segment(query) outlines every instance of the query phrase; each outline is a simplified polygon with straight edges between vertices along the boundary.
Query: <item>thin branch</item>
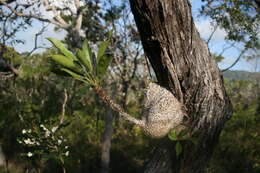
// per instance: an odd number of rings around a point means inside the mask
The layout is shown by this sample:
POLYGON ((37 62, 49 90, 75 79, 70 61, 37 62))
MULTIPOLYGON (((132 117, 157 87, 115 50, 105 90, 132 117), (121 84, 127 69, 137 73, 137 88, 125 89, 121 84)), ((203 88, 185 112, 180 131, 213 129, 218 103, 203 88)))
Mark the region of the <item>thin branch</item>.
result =
POLYGON ((215 25, 213 30, 206 42, 208 45, 211 40, 217 29, 217 25, 215 25))
POLYGON ((66 105, 68 100, 68 96, 67 89, 64 89, 64 97, 62 107, 61 113, 60 120, 58 125, 53 127, 53 133, 58 129, 60 129, 64 122, 65 115, 66 109, 66 105))
POLYGON ((237 43, 235 42, 234 42, 228 46, 222 49, 224 50, 220 51, 222 52, 218 54, 218 56, 222 56, 223 53, 229 49, 233 47, 235 47, 233 46, 237 43))
POLYGON ((123 71, 120 66, 121 62, 118 60, 120 59, 119 55, 117 55, 116 51, 115 53, 114 57, 115 55, 114 61, 116 65, 116 67, 120 74, 124 73, 123 72, 123 71))
POLYGON ((38 44, 38 37, 43 34, 46 30, 46 29, 48 26, 49 25, 44 25, 46 26, 43 26, 39 32, 35 34, 34 44, 34 48, 25 56, 30 56, 33 52, 40 48, 46 48, 44 47, 39 47, 38 44))
POLYGON ((82 9, 80 6, 79 0, 75 0, 74 3, 75 1, 75 6, 77 10, 77 12, 76 23, 75 28, 78 33, 79 37, 81 33, 80 33, 82 25, 83 14, 87 11, 88 7, 87 9, 87 5, 86 7, 82 9))
POLYGON ((238 62, 244 54, 245 53, 247 49, 246 48, 242 51, 241 51, 239 55, 232 65, 231 65, 227 68, 220 71, 223 72, 227 71, 237 64, 238 62))
POLYGON ((80 1, 78 0, 74 0, 75 5, 76 9, 79 9, 80 7, 80 1))
POLYGON ((77 3, 80 3, 75 1, 75 5, 77 9, 77 13, 76 22, 75 28, 79 36, 81 36, 81 31, 80 33, 82 25, 83 14, 86 12, 87 8, 86 6, 84 9, 81 9, 79 4, 77 3))
POLYGON ((71 26, 61 17, 59 12, 57 11, 56 7, 52 5, 52 7, 50 4, 48 0, 44 0, 43 3, 44 7, 45 5, 46 10, 51 10, 53 12, 54 16, 54 18, 58 24, 60 26, 65 29, 66 29, 71 26))
POLYGON ((82 10, 79 15, 78 15, 76 20, 76 24, 75 28, 79 35, 80 35, 80 32, 82 24, 83 12, 82 10))
POLYGON ((140 45, 139 43, 137 50, 136 48, 137 51, 135 56, 134 59, 133 64, 134 62, 134 67, 130 78, 129 81, 130 82, 135 76, 137 69, 138 62, 138 58, 141 52, 141 49, 139 49, 140 45))
POLYGON ((121 106, 113 102, 113 101, 102 88, 97 86, 97 87, 94 88, 94 90, 99 96, 103 102, 109 106, 115 111, 119 113, 119 116, 123 118, 123 119, 128 121, 132 123, 141 127, 144 127, 145 125, 145 123, 141 120, 135 118, 129 114, 124 111, 121 107, 121 106))
POLYGON ((66 105, 68 100, 68 96, 67 89, 64 89, 64 98, 62 106, 62 110, 60 120, 60 125, 63 124, 65 116, 66 109, 66 105))
POLYGON ((58 15, 54 17, 57 20, 43 18, 32 14, 25 14, 17 11, 4 1, 0 1, 0 5, 4 5, 5 6, 12 12, 16 15, 20 17, 29 18, 37 19, 37 20, 45 22, 51 23, 60 27, 64 29, 66 29, 71 25, 69 25, 58 15))
MULTIPOLYGON (((43 34, 44 31, 46 31, 46 29, 48 26, 49 25, 44 25, 46 26, 43 26, 39 32, 35 34, 34 43, 34 47, 30 52, 26 53, 23 57, 23 59, 32 55, 33 53, 34 52, 38 49, 45 49, 48 47, 38 46, 38 37, 42 34, 43 34)), ((18 71, 20 71, 21 67, 22 69, 23 64, 23 63, 19 66, 18 71)))

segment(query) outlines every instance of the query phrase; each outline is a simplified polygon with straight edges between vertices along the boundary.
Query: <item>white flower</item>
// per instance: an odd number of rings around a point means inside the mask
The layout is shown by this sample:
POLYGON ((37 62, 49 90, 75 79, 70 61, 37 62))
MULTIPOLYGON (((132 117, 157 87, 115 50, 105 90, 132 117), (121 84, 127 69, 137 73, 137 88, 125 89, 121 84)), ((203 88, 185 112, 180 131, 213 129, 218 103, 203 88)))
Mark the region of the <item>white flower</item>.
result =
POLYGON ((45 132, 45 136, 46 138, 49 137, 51 132, 48 130, 45 132))
POLYGON ((49 130, 42 124, 41 123, 40 127, 43 128, 44 132, 45 131, 49 130))
POLYGON ((32 132, 30 128, 27 132, 30 133, 32 132))
POLYGON ((32 157, 33 155, 33 153, 29 152, 27 154, 28 157, 32 157))
POLYGON ((32 144, 36 143, 29 138, 25 139, 24 142, 25 144, 29 144, 34 145, 32 144))
POLYGON ((55 133, 58 128, 58 126, 56 126, 51 129, 52 133, 55 133))
POLYGON ((27 132, 24 128, 22 131, 22 134, 28 133, 27 132))
POLYGON ((65 156, 69 156, 69 152, 68 150, 65 154, 65 156))
POLYGON ((62 142, 63 141, 59 139, 58 141, 58 145, 60 145, 62 142))
POLYGON ((68 146, 65 146, 65 149, 68 149, 68 146))

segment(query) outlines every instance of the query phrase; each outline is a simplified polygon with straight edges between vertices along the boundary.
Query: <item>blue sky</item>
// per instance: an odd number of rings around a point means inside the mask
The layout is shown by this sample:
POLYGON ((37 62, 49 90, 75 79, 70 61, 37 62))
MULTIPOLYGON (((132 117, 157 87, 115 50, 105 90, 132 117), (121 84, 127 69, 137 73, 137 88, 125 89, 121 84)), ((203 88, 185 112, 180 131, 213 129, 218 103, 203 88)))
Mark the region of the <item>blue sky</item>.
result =
MULTIPOLYGON (((199 9, 200 9, 202 4, 201 0, 192 0, 192 11, 196 26, 201 36, 204 40, 208 39, 213 30, 213 28, 210 24, 211 20, 209 18, 203 17, 197 17, 199 13, 199 9)), ((214 35, 213 36, 208 46, 211 52, 214 53, 218 54, 223 51, 224 48, 229 46, 225 40, 225 38, 226 32, 222 29, 218 28, 214 35)), ((237 48, 231 48, 226 51, 222 54, 225 58, 222 62, 218 64, 221 69, 224 69, 230 66, 236 60, 240 53, 237 48)), ((252 65, 245 60, 244 59, 240 59, 240 61, 231 69, 234 70, 240 70, 253 71, 253 69, 252 65)))
MULTIPOLYGON (((207 40, 212 31, 212 27, 210 24, 210 19, 208 18, 198 18, 198 13, 201 6, 201 1, 199 0, 192 0, 192 11, 196 26, 200 34, 203 39, 207 40)), ((38 21, 34 21, 33 23, 33 27, 27 29, 26 31, 22 31, 17 34, 17 36, 25 41, 24 45, 21 44, 16 46, 15 49, 20 52, 29 51, 33 49, 34 45, 34 35, 38 32, 39 32, 43 24, 42 23, 38 21)), ((210 51, 214 53, 220 53, 227 45, 224 39, 225 37, 225 31, 221 29, 217 29, 217 30, 212 39, 209 45, 210 51)), ((48 25, 47 31, 42 34, 42 35, 38 37, 38 45, 46 47, 49 47, 50 45, 46 39, 48 37, 53 37, 57 39, 63 39, 66 34, 66 32, 61 30, 62 31, 56 32, 54 30, 54 26, 50 24, 48 25)), ((225 58, 219 65, 220 68, 223 69, 230 66, 236 59, 239 53, 235 48, 226 51, 223 55, 225 58)), ((242 59, 231 69, 234 70, 241 70, 252 71, 252 66, 244 60, 242 59)), ((40 51, 42 50, 38 50, 38 52, 40 51)))

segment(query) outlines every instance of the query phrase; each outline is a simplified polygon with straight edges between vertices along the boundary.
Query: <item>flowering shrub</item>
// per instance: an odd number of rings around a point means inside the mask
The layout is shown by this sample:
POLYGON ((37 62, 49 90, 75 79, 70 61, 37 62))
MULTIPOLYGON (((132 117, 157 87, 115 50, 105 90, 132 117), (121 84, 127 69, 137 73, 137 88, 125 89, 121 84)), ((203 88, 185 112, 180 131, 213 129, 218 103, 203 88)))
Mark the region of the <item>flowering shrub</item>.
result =
POLYGON ((66 146, 66 139, 58 132, 61 127, 60 126, 46 127, 45 125, 41 124, 40 125, 40 126, 36 128, 32 129, 23 129, 21 133, 22 133, 21 136, 18 141, 21 144, 26 148, 27 152, 28 153, 23 153, 24 156, 31 158, 35 156, 39 156, 44 157, 47 159, 53 157, 57 159, 63 164, 64 164, 64 157, 68 157, 69 155, 69 148, 67 144, 66 146))

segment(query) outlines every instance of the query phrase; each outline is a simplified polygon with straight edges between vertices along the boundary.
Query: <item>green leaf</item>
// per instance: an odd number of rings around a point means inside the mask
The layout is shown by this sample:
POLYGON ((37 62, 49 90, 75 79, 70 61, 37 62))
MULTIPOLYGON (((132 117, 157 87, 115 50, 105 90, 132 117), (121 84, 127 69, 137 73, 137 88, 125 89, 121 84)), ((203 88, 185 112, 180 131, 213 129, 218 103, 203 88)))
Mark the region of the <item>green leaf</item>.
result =
POLYGON ((77 60, 77 59, 73 53, 66 48, 64 44, 60 41, 53 38, 47 38, 60 52, 61 53, 66 57, 70 59, 71 60, 77 60))
POLYGON ((90 58, 88 50, 78 50, 77 53, 77 57, 81 64, 85 66, 84 67, 87 69, 85 70, 92 72, 93 70, 92 64, 90 58))
POLYGON ((64 67, 72 69, 76 69, 76 67, 77 69, 76 64, 74 64, 73 60, 71 60, 62 55, 50 55, 49 57, 58 64, 64 67))
POLYGON ((97 67, 97 74, 99 78, 104 77, 102 76, 106 73, 109 66, 112 60, 112 56, 102 56, 102 57, 99 61, 97 67))
POLYGON ((94 81, 90 78, 84 77, 68 69, 62 68, 60 70, 65 72, 69 74, 69 75, 75 79, 76 79, 85 83, 86 83, 91 86, 95 86, 96 85, 95 82, 96 81, 94 81))
POLYGON ((99 62, 104 55, 106 50, 107 50, 107 49, 109 42, 108 41, 104 41, 100 43, 97 55, 97 63, 99 63, 99 62))
POLYGON ((168 134, 169 139, 173 141, 176 141, 178 138, 175 130, 171 130, 168 134))
POLYGON ((90 52, 90 48, 88 42, 88 40, 84 40, 82 47, 83 52, 84 51, 86 51, 90 52))
POLYGON ((85 82, 84 78, 80 75, 70 70, 65 68, 61 68, 60 70, 66 72, 67 73, 72 77, 78 80, 85 82))
POLYGON ((51 72, 55 73, 57 75, 67 77, 69 77, 72 76, 67 73, 61 70, 59 69, 61 68, 57 68, 53 67, 52 69, 51 67, 51 72))
POLYGON ((92 68, 93 68, 92 65, 91 57, 92 51, 91 53, 91 48, 90 48, 87 40, 84 40, 82 47, 82 50, 84 54, 85 55, 87 60, 89 61, 92 68))
POLYGON ((182 146, 180 142, 177 142, 175 146, 175 149, 177 157, 179 157, 182 152, 182 146))
POLYGON ((190 131, 190 129, 185 129, 181 131, 178 136, 181 138, 186 136, 190 131))

